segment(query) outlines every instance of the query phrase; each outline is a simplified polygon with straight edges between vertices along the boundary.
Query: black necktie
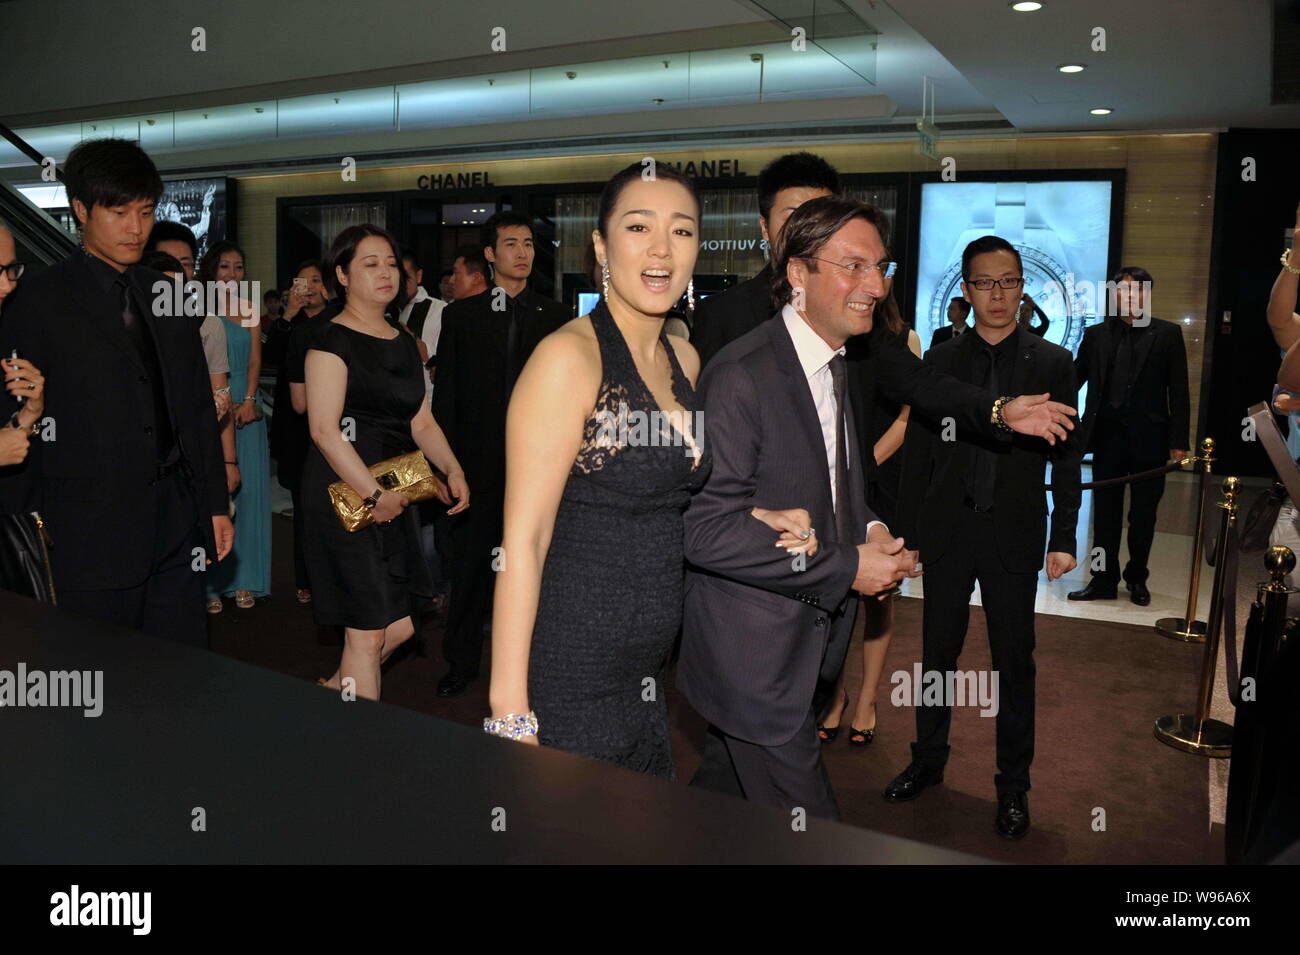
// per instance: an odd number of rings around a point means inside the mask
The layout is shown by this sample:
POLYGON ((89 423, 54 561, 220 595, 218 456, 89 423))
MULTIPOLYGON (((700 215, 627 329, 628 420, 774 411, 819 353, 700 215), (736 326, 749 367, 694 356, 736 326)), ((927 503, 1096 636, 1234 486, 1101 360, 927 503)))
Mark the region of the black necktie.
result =
POLYGON ((122 321, 128 336, 139 351, 142 361, 147 367, 149 366, 148 343, 145 337, 146 333, 141 319, 137 313, 131 296, 125 275, 117 280, 116 287, 118 294, 122 321))
POLYGON ((830 359, 829 366, 831 372, 836 409, 835 414, 835 451, 836 455, 834 477, 836 540, 840 543, 856 545, 851 523, 851 507, 846 436, 846 363, 843 355, 837 354, 830 359))
POLYGON ((175 445, 166 398, 162 383, 162 370, 147 326, 137 311, 132 297, 129 293, 128 281, 124 273, 116 282, 121 310, 121 317, 126 333, 139 353, 143 366, 148 371, 140 383, 150 385, 152 403, 154 407, 154 421, 152 428, 158 465, 170 463, 175 459, 175 445))
MULTIPOLYGON (((988 448, 976 446, 974 450, 973 466, 968 473, 968 493, 979 510, 986 510, 992 507, 994 499, 997 469, 997 454, 988 448)), ((984 379, 984 391, 996 394, 1001 394, 997 369, 1000 352, 996 348, 982 347, 978 351, 987 363, 987 369, 984 379)))
POLYGON ((1127 403, 1133 359, 1133 330, 1124 323, 1116 327, 1116 332, 1120 337, 1108 390, 1108 403, 1112 408, 1122 409, 1127 403))

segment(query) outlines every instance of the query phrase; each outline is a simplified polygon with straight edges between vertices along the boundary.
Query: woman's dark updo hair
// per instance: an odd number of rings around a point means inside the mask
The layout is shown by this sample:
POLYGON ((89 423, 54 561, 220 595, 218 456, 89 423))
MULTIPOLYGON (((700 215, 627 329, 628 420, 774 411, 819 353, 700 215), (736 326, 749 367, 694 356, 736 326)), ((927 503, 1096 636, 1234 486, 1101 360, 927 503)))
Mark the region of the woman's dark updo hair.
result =
POLYGON ((405 291, 401 273, 401 251, 395 238, 384 229, 372 224, 367 223, 347 227, 336 237, 326 257, 328 272, 322 272, 328 286, 333 286, 341 303, 347 301, 347 287, 337 280, 338 268, 347 273, 361 241, 372 236, 382 238, 389 244, 394 258, 398 263, 397 295, 389 305, 390 309, 401 309, 405 303, 405 291))
POLYGON ((231 252, 237 253, 242 261, 247 265, 247 258, 242 248, 232 241, 222 240, 212 244, 205 252, 197 267, 196 274, 197 279, 206 282, 215 280, 222 255, 231 252))
POLYGON ((599 200, 597 228, 602 237, 608 238, 609 226, 613 211, 622 192, 632 182, 642 179, 647 169, 653 168, 653 176, 646 176, 647 181, 669 181, 681 184, 690 194, 696 205, 698 224, 702 211, 702 205, 693 180, 670 165, 650 159, 652 166, 644 160, 633 163, 614 175, 606 184, 599 200))

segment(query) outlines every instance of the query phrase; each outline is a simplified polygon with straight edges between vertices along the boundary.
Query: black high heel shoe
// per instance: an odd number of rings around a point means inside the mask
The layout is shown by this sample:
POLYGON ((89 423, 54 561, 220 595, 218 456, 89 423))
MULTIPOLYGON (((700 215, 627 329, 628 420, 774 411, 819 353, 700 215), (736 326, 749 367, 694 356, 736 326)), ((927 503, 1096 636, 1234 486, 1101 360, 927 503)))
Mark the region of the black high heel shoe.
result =
MULTIPOLYGON (((850 732, 848 736, 848 741, 850 745, 862 747, 868 746, 873 742, 875 734, 875 727, 865 730, 858 729, 850 726, 850 732)), ((873 703, 873 710, 876 708, 873 703)))
POLYGON ((840 725, 833 727, 827 727, 818 723, 817 732, 820 740, 824 743, 829 743, 834 741, 837 737, 843 721, 843 716, 846 711, 849 700, 848 694, 844 690, 843 697, 843 703, 841 714, 840 725))

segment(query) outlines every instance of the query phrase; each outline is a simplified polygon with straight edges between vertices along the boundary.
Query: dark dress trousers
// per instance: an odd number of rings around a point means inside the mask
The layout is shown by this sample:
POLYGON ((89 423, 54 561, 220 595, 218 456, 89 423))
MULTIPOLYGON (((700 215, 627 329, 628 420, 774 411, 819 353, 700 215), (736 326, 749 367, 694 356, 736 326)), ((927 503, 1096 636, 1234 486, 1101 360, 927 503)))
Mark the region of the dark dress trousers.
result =
MULTIPOLYGON (((997 791, 1028 791, 1034 739, 1034 604, 1038 577, 1046 551, 1074 554, 1079 491, 1080 454, 1075 440, 1051 447, 1043 439, 1016 435, 1008 441, 990 441, 959 426, 947 441, 941 427, 913 415, 906 434, 898 532, 920 553, 924 575, 922 672, 946 674, 955 670, 967 631, 970 599, 978 580, 988 627, 993 670, 997 675, 997 791), (1044 485, 1047 461, 1051 460, 1054 486, 1050 533, 1044 485)), ((1073 406, 1077 395, 1069 352, 1019 328, 1001 344, 996 370, 1000 394, 1050 393, 1053 400, 1073 406)), ((987 346, 975 330, 929 351, 926 362, 965 381, 988 381, 987 346)), ((917 741, 912 747, 915 760, 940 769, 948 758, 949 707, 924 704, 916 709, 917 741)))
MULTIPOLYGON (((1093 479, 1104 480, 1160 467, 1168 460, 1171 449, 1189 450, 1190 406, 1187 361, 1180 325, 1153 317, 1148 327, 1131 327, 1117 317, 1087 328, 1074 363, 1079 385, 1089 384, 1082 426, 1086 449, 1093 452, 1093 479)), ((1123 575, 1128 583, 1145 583, 1149 575, 1148 564, 1165 477, 1131 483, 1128 537, 1129 561, 1123 575)), ((1093 547, 1102 549, 1102 564, 1093 577, 1116 587, 1120 576, 1120 542, 1123 525, 1124 485, 1093 491, 1093 547)))
POLYGON ((53 540, 51 560, 60 606, 157 635, 202 646, 207 643, 203 595, 203 559, 217 558, 211 516, 228 514, 223 458, 197 317, 153 315, 154 282, 171 283, 163 274, 133 265, 123 273, 82 251, 24 283, 7 304, 0 325, 0 348, 6 356, 14 349, 41 369, 46 379, 45 417, 50 421, 49 440, 35 440, 29 463, 31 483, 30 505, 40 508, 53 540), (133 323, 124 322, 122 294, 129 296, 133 323))
POLYGON ((699 353, 702 368, 727 344, 739 338, 770 318, 773 313, 773 304, 771 300, 772 268, 769 263, 753 277, 722 292, 713 294, 701 301, 694 313, 690 341, 699 353))
POLYGON ((452 582, 443 652, 452 671, 468 678, 477 675, 480 665, 484 622, 490 609, 494 582, 493 551, 501 543, 505 484, 505 421, 510 394, 520 371, 540 340, 574 317, 568 308, 527 288, 514 298, 495 288, 448 305, 444 310, 438 350, 438 369, 432 401, 433 411, 465 473, 471 493, 471 506, 449 520, 453 553, 452 582))

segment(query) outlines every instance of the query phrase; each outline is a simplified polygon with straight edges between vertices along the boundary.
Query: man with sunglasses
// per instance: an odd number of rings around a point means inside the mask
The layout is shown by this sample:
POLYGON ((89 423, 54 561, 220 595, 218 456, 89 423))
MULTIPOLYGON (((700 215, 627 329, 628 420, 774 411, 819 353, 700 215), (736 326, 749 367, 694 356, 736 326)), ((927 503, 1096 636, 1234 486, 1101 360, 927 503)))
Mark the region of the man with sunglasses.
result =
MULTIPOLYGON (((1050 446, 1040 438, 1018 435, 1008 441, 994 441, 957 423, 955 433, 913 414, 906 434, 898 523, 908 543, 919 550, 925 573, 923 613, 922 684, 943 686, 942 700, 935 701, 928 692, 916 700, 917 741, 912 746, 912 762, 884 791, 887 801, 909 801, 943 777, 953 703, 981 706, 981 715, 996 715, 997 795, 996 831, 1005 838, 1021 838, 1029 829, 1027 795, 1034 740, 1034 609, 1039 569, 1045 565, 1049 579, 1057 579, 1075 568, 1076 519, 1080 501, 1080 458, 1077 439, 1050 446), (950 699, 949 689, 958 687, 956 668, 967 630, 974 582, 979 581, 992 659, 992 699, 950 699), (1053 489, 1050 535, 1044 482, 1047 462, 1051 461, 1053 489)), ((990 234, 968 244, 962 256, 963 292, 975 315, 975 331, 930 349, 924 362, 960 380, 999 394, 1049 392, 1054 401, 1071 406, 1078 396, 1070 352, 1017 325, 1024 281, 1020 255, 1006 240, 990 234)))
MULTIPOLYGON (((678 685, 710 726, 695 786, 821 817, 838 818, 816 731, 814 693, 819 680, 833 683, 845 658, 857 611, 856 593, 882 594, 916 572, 916 558, 867 507, 860 447, 844 355, 847 340, 871 331, 876 303, 885 296, 884 279, 896 270, 887 253, 887 218, 873 206, 832 195, 805 201, 790 217, 783 231, 772 301, 778 314, 720 350, 700 376, 707 444, 713 448, 713 466, 703 488, 693 497, 685 515, 684 553, 688 563, 678 685), (766 524, 751 515, 754 507, 776 510, 802 508, 812 524, 800 531, 818 550, 792 559, 766 524)), ((949 416, 965 431, 989 437, 1017 431, 1053 441, 1066 438, 1074 408, 1048 401, 1046 394, 1008 398, 943 374, 899 344, 875 363, 882 393, 913 408, 913 416, 949 416)))

